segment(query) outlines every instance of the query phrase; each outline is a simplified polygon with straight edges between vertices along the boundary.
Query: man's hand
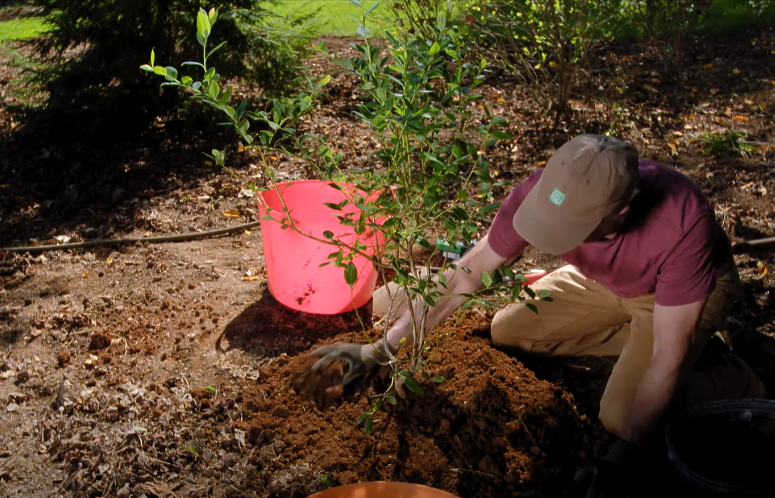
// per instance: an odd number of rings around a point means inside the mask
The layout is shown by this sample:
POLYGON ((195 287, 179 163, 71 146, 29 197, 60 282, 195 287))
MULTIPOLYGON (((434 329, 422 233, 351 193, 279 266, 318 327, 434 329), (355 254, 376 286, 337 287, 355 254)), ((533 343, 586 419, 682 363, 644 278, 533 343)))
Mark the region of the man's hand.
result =
POLYGON ((369 374, 378 368, 380 364, 388 361, 388 357, 379 346, 384 342, 380 341, 374 345, 368 344, 337 343, 316 349, 302 359, 302 363, 294 369, 292 384, 296 390, 315 397, 327 405, 332 403, 341 397, 344 387, 360 376, 369 374))
POLYGON ((377 369, 380 363, 384 363, 389 359, 379 344, 363 344, 337 343, 332 345, 319 348, 311 352, 312 356, 320 358, 311 368, 311 374, 320 375, 331 362, 343 361, 347 363, 348 370, 342 381, 342 385, 346 386, 359 376, 368 374, 377 369))
POLYGON ((636 472, 640 466, 640 451, 637 446, 624 440, 618 440, 612 447, 608 455, 599 459, 595 459, 594 463, 578 470, 574 479, 577 483, 587 480, 591 475, 592 481, 585 498, 625 498, 634 496, 633 490, 637 490, 636 477, 636 472))

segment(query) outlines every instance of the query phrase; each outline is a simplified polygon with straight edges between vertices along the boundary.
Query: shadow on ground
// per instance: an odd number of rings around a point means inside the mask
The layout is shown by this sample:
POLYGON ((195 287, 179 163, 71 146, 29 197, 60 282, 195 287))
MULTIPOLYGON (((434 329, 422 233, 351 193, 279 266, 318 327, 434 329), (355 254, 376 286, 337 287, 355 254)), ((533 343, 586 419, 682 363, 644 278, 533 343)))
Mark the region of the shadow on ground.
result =
POLYGON ((250 354, 261 358, 268 357, 275 357, 285 354, 291 356, 308 351, 311 346, 317 342, 349 331, 362 330, 361 319, 366 328, 371 328, 371 301, 357 311, 334 315, 323 315, 306 313, 289 308, 276 300, 264 282, 261 298, 244 310, 226 326, 216 345, 219 350, 224 351, 235 349, 241 349, 250 354))

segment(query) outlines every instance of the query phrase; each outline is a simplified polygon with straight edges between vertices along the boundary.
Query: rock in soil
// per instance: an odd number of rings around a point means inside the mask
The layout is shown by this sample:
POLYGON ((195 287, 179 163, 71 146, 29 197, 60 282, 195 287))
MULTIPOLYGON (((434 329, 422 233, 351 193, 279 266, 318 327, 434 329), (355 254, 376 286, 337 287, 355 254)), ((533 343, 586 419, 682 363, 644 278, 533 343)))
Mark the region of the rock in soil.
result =
POLYGON ((94 350, 100 350, 105 348, 109 346, 111 341, 106 335, 100 332, 96 332, 91 335, 89 349, 94 350))
POLYGON ((57 356, 57 361, 60 367, 63 367, 70 363, 71 356, 69 351, 60 351, 57 356))

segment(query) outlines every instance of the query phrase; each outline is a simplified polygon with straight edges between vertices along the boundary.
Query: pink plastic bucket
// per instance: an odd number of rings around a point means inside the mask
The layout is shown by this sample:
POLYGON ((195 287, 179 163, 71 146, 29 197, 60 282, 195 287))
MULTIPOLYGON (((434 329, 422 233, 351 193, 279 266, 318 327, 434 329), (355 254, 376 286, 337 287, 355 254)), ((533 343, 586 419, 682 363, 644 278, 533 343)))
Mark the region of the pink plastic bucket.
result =
MULTIPOLYGON (((359 308, 370 300, 374 291, 378 274, 370 261, 362 256, 355 257, 353 262, 358 270, 357 280, 352 289, 344 280, 344 268, 336 267, 333 263, 320 267, 337 248, 333 245, 311 239, 290 228, 283 229, 279 221, 286 218, 280 198, 275 190, 260 192, 259 213, 262 220, 260 227, 262 236, 269 291, 279 302, 293 309, 314 314, 339 314, 359 308), (277 221, 263 219, 267 213, 277 221), (269 214, 266 206, 272 209, 269 214)), ((345 198, 344 193, 330 186, 328 181, 303 180, 280 183, 277 187, 296 227, 308 234, 324 240, 324 231, 333 232, 335 238, 351 245, 355 242, 356 236, 352 227, 342 226, 337 216, 344 214, 328 207, 322 203, 341 203, 345 198)), ((373 249, 376 242, 374 232, 368 237, 364 234, 358 241, 373 249)), ((343 208, 344 212, 358 212, 358 207, 348 205, 343 208)))

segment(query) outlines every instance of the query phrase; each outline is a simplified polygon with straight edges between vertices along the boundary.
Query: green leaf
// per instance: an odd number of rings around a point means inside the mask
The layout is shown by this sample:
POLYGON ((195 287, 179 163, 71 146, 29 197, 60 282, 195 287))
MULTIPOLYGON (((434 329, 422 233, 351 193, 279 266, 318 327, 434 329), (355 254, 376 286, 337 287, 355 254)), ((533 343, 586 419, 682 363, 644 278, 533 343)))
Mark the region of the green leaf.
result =
POLYGON ((173 67, 167 66, 169 67, 165 67, 166 73, 167 76, 173 79, 177 79, 178 71, 173 67))
POLYGON ((507 123, 506 119, 500 116, 496 116, 491 122, 491 126, 494 125, 503 125, 507 124, 507 123))
POLYGON ((481 279, 485 286, 485 287, 489 287, 492 283, 492 277, 487 272, 483 272, 481 276, 481 279))
POLYGON ((447 379, 442 376, 434 376, 432 379, 434 382, 441 383, 447 381, 445 380, 447 379))
POLYGON ((214 25, 217 20, 218 16, 218 12, 216 8, 211 8, 208 14, 209 21, 211 26, 214 25))
POLYGON ((216 68, 211 68, 205 73, 204 78, 208 80, 212 80, 215 75, 216 70, 214 69, 216 68))
POLYGON ((433 250, 433 248, 429 242, 428 240, 423 237, 419 237, 416 239, 416 243, 426 250, 433 250))
POLYGON ((239 124, 239 130, 241 135, 245 135, 247 132, 249 128, 249 122, 247 119, 243 119, 239 124))
POLYGON ((349 286, 353 286, 357 279, 357 269, 352 262, 348 262, 344 274, 345 280, 349 286))
POLYGON ((492 136, 498 139, 505 140, 511 139, 515 137, 514 136, 506 132, 502 131, 492 131, 492 136))
POLYGON ((319 85, 319 86, 323 86, 330 82, 332 78, 331 75, 326 75, 320 80, 319 85))
POLYGON ((154 73, 158 75, 165 76, 167 75, 167 72, 165 67, 159 66, 155 66, 154 69, 154 73))
POLYGON ((200 10, 197 15, 197 32, 205 38, 209 37, 211 26, 209 18, 206 12, 200 10))
POLYGON ((467 266, 462 266, 461 269, 468 274, 471 274, 471 272, 470 268, 466 267, 467 266))
POLYGON ((220 88, 217 82, 211 80, 208 86, 208 95, 214 99, 218 98, 220 92, 220 88))
POLYGON ((326 475, 321 475, 321 482, 325 485, 330 487, 334 487, 335 483, 332 478, 326 475))
POLYGON ((395 405, 397 401, 395 397, 392 395, 388 395, 387 398, 388 403, 392 405, 395 405))
POLYGON ((350 0, 351 2, 360 7, 362 7, 362 3, 358 0, 350 0))
POLYGON ((436 42, 434 42, 431 47, 429 51, 430 56, 434 56, 439 53, 440 49, 440 47, 438 43, 436 42))
POLYGON ((408 389, 416 394, 421 395, 421 396, 425 394, 423 389, 417 380, 413 377, 405 377, 405 384, 408 389))
POLYGON ((193 80, 192 79, 190 76, 184 76, 181 80, 182 84, 183 84, 187 86, 191 84, 193 80))
POLYGON ((484 214, 493 211, 497 210, 501 203, 499 202, 494 202, 483 207, 479 212, 479 214, 484 214))
POLYGON ((366 11, 365 15, 367 15, 367 16, 375 9, 376 9, 380 2, 378 2, 380 1, 376 2, 366 11))
POLYGON ((526 303, 525 306, 536 314, 538 314, 538 310, 534 303, 526 303))
POLYGON ((334 233, 328 230, 327 230, 323 232, 323 234, 324 238, 329 239, 333 239, 334 235, 334 233))
POLYGON ((235 112, 235 116, 238 120, 239 119, 241 118, 246 109, 248 104, 248 100, 244 99, 237 108, 235 112))
POLYGON ((371 416, 369 416, 369 418, 365 420, 364 429, 364 430, 367 435, 372 433, 373 425, 373 420, 371 416))
POLYGON ((437 21, 438 29, 443 32, 446 26, 447 19, 445 14, 441 13, 438 17, 437 21))
POLYGON ((223 47, 227 42, 228 41, 224 41, 210 51, 207 55, 208 58, 213 55, 216 51, 223 47))
POLYGON ((403 376, 401 377, 407 378, 412 376, 412 373, 407 369, 403 369, 398 372, 398 375, 403 376))
POLYGON ((204 47, 205 46, 207 41, 205 37, 201 34, 197 32, 196 36, 198 43, 204 47))
POLYGON ((155 53, 153 48, 151 51, 150 60, 150 64, 151 66, 155 66, 155 53))
POLYGON ((225 105, 228 101, 231 95, 231 91, 232 91, 231 87, 227 87, 225 91, 223 93, 220 98, 220 104, 225 105))
MULTIPOLYGON (((363 25, 359 25, 356 29, 356 33, 361 36, 365 38, 370 34, 370 29, 367 27, 363 25)), ((352 0, 351 1, 355 2, 358 0, 352 0)))
POLYGON ((154 70, 152 66, 147 64, 144 64, 140 66, 141 69, 146 71, 149 72, 154 72, 154 70))
POLYGON ((538 294, 539 298, 542 300, 546 299, 551 293, 549 290, 543 289, 545 290, 540 290, 538 294))

